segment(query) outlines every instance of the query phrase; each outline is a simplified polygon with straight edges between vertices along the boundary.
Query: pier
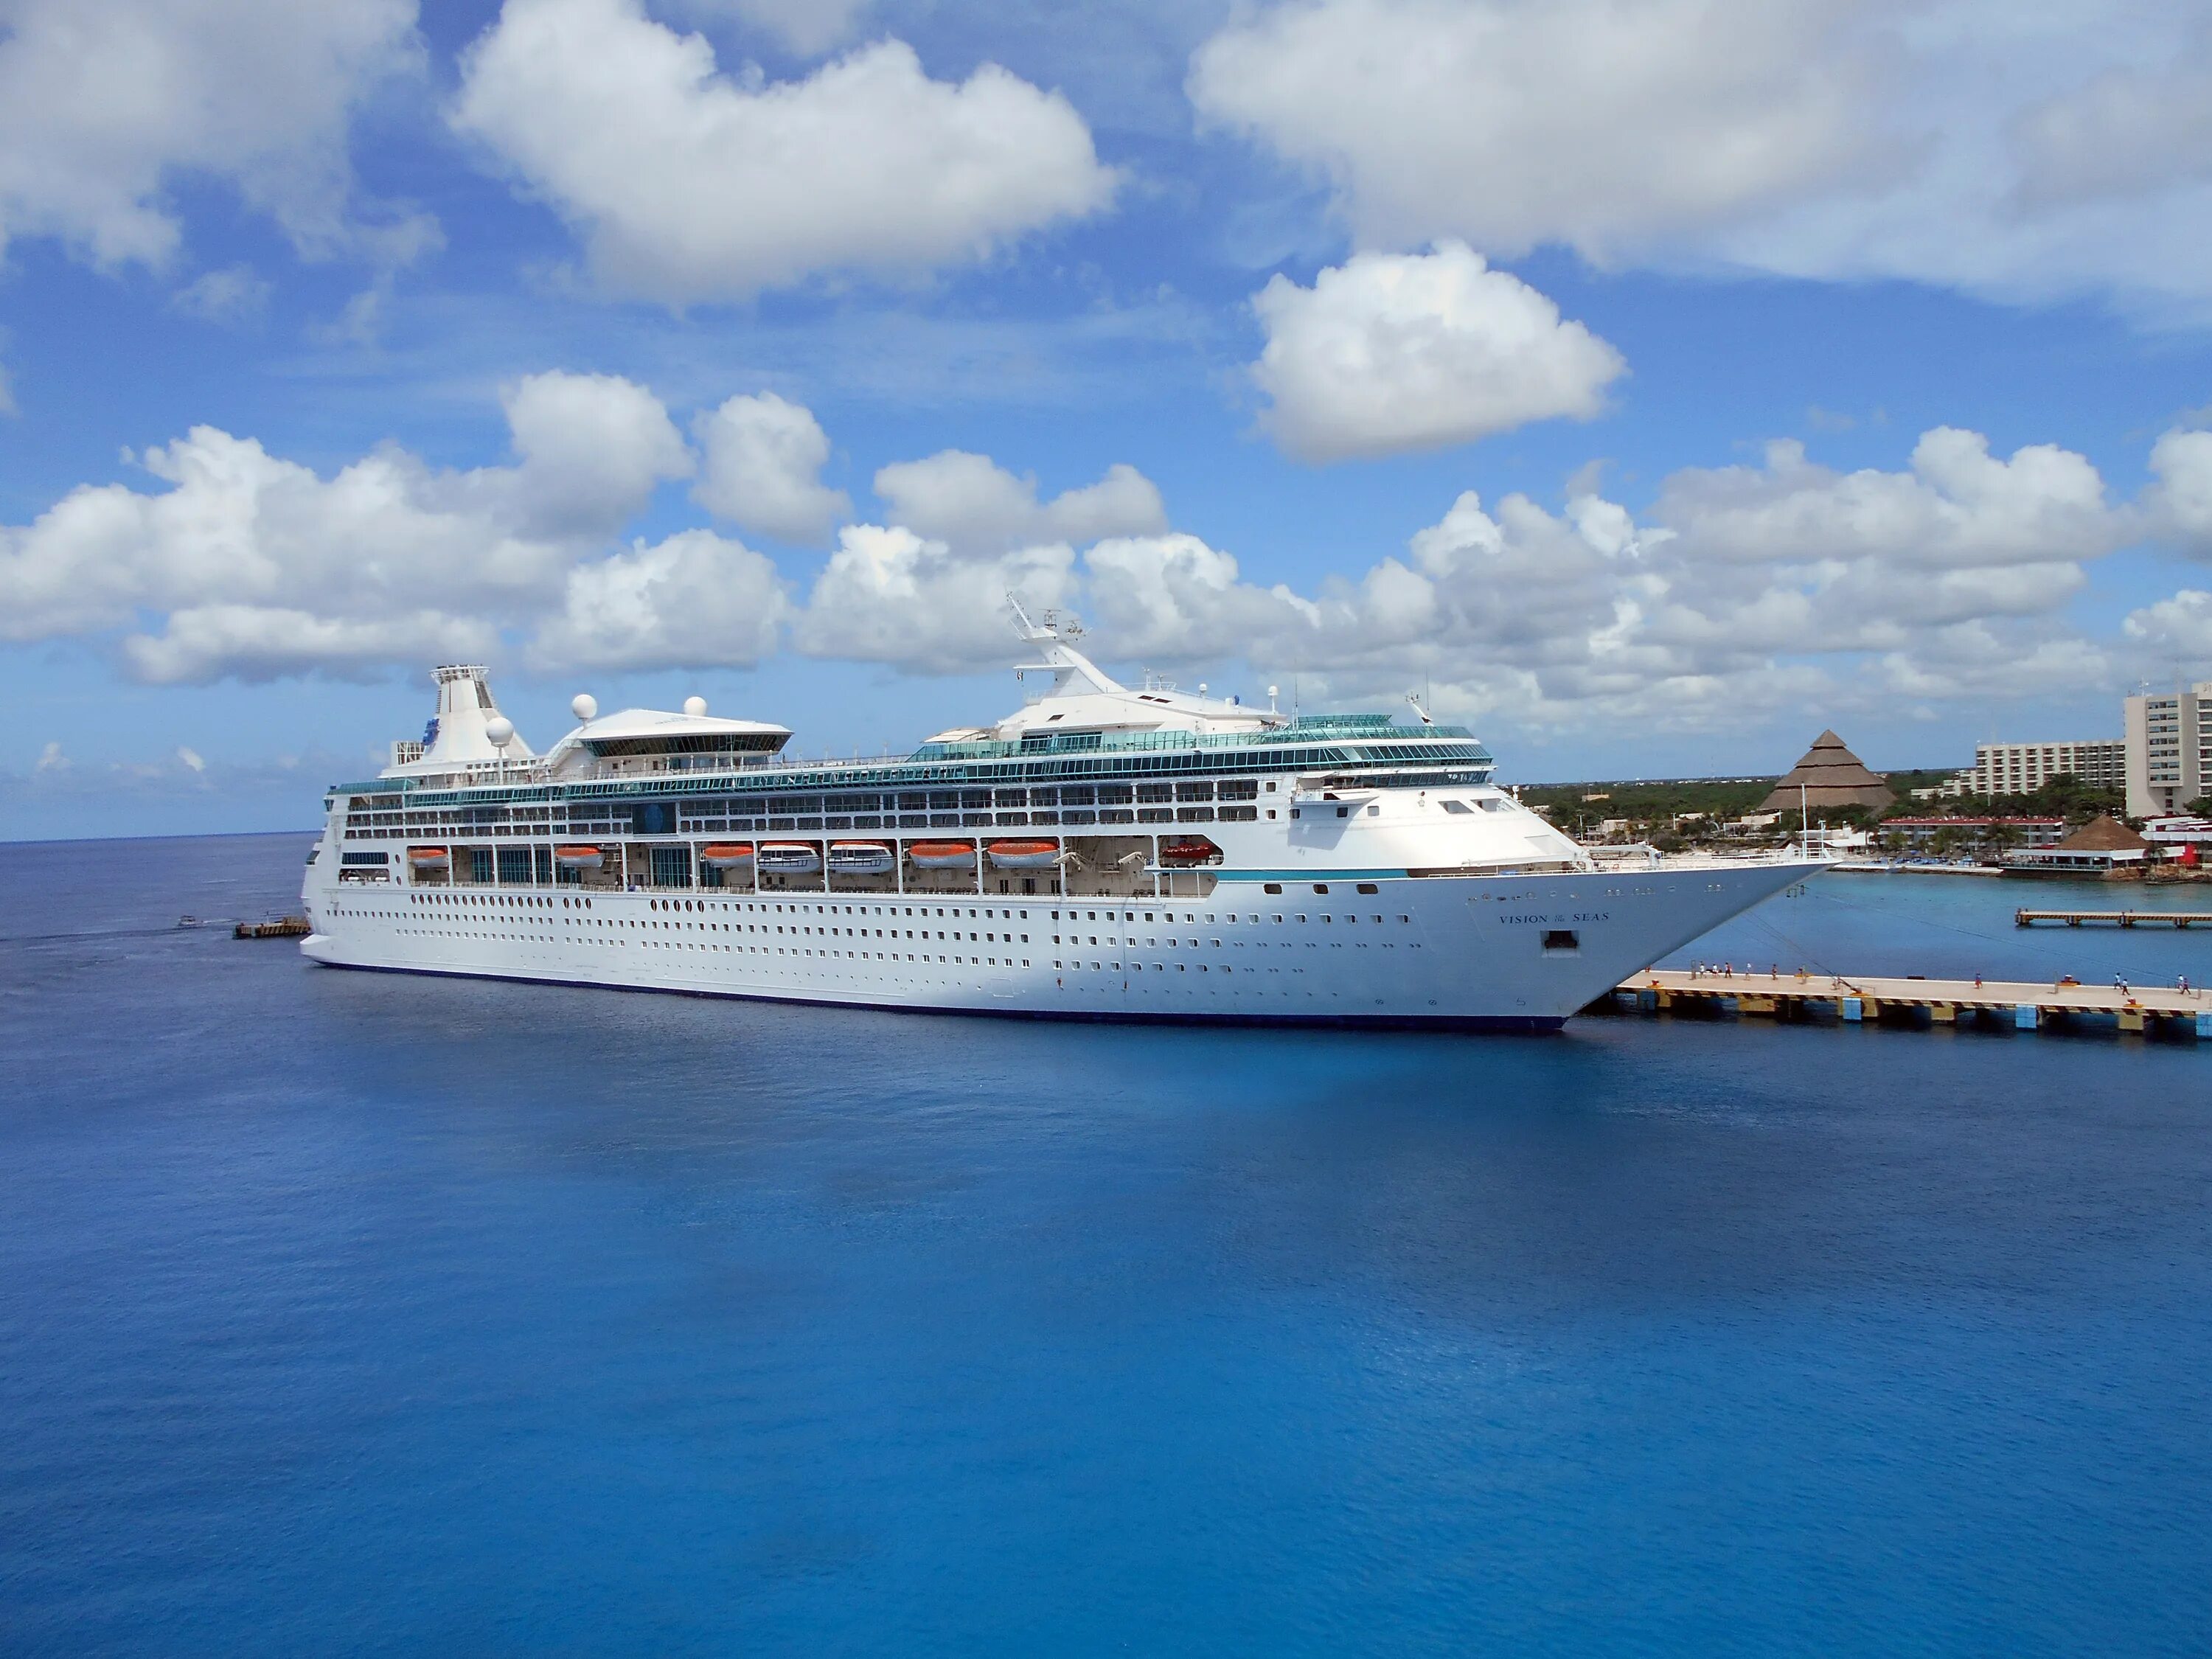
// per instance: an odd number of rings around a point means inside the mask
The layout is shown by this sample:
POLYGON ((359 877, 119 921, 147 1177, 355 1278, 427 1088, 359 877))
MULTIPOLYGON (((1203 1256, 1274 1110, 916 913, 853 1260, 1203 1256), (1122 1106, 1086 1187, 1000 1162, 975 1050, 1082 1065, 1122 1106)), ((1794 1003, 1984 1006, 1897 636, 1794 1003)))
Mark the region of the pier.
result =
POLYGON ((2084 925, 2107 925, 2124 927, 2166 926, 2180 928, 2212 924, 2212 911, 2102 910, 2064 910, 2022 908, 2015 910, 2015 925, 2023 928, 2045 924, 2079 927, 2084 925))
POLYGON ((1847 1024, 1906 1024, 1927 1028, 1976 1024, 2023 1030, 2100 1028, 2146 1036, 2212 1039, 2212 995, 2203 989, 2085 984, 2066 979, 2048 982, 1957 981, 1802 973, 1785 975, 1656 969, 1638 973, 1588 1012, 1831 1020, 1847 1024))

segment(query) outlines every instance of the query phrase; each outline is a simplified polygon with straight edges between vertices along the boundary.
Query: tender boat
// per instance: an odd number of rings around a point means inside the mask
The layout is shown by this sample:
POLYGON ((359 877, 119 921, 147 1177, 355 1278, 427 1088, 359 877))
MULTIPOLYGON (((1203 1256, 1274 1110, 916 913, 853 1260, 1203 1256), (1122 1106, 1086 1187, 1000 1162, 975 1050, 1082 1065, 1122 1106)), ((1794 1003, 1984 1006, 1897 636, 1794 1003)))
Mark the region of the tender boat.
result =
POLYGON ((764 842, 759 847, 757 861, 759 872, 765 875, 807 875, 815 873, 822 868, 820 855, 812 845, 800 842, 764 842))
POLYGON ((874 842, 838 842, 831 843, 829 852, 829 868, 832 874, 872 876, 888 874, 896 868, 896 854, 887 844, 874 842))

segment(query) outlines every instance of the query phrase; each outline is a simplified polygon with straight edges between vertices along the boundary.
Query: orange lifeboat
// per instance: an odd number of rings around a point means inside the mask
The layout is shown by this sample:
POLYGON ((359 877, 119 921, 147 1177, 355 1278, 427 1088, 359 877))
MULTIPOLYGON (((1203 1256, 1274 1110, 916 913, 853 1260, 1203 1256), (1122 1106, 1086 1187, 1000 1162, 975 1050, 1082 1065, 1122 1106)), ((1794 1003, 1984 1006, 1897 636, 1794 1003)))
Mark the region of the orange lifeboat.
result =
POLYGON ((701 848, 698 856, 700 864, 708 867, 725 870, 751 865, 755 856, 755 848, 751 843, 719 843, 706 845, 701 848))
POLYGON ((973 868, 976 850, 974 842, 953 841, 939 842, 932 841, 909 843, 908 849, 908 857, 917 868, 928 869, 973 868))
POLYGON ((410 847, 407 852, 408 864, 412 870, 426 872, 437 872, 450 870, 451 858, 449 849, 444 847, 410 847))
POLYGON ((1042 840, 1001 840, 989 843, 987 850, 991 864, 998 869, 1034 869, 1052 867, 1056 862, 1059 850, 1053 842, 1042 840))
POLYGON ((596 871, 603 867, 605 860, 602 850, 593 845, 556 846, 554 851, 555 864, 561 869, 577 871, 596 871))

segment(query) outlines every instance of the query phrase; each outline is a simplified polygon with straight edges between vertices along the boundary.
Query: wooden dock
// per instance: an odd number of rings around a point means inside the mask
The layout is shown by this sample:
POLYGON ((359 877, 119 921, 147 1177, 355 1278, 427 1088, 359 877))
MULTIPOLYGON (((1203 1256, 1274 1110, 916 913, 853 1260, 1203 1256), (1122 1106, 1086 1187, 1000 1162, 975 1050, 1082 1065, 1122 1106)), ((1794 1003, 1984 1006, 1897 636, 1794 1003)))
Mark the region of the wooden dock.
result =
POLYGON ((2212 912, 2138 910, 2060 910, 2020 908, 2014 914, 2017 927, 2028 927, 2044 923, 2077 927, 2084 925, 2107 925, 2124 927, 2166 926, 2185 929, 2192 926, 2212 925, 2212 912))
POLYGON ((1898 1024, 1931 1027, 1982 1024, 2013 1030, 2105 1029, 2148 1036, 2212 1039, 2212 994, 2200 989, 2054 982, 1985 981, 1802 974, 1786 975, 1650 969, 1624 983, 1589 1011, 1831 1020, 1844 1024, 1898 1024))

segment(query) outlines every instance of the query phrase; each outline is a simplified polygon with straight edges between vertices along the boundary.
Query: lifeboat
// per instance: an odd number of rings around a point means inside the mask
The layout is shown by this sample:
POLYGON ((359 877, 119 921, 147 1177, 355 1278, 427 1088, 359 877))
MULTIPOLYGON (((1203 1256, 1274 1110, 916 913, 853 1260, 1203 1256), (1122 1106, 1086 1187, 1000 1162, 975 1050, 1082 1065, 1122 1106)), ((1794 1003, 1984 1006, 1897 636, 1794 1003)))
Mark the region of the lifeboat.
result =
POLYGON ((821 857, 812 844, 799 842, 763 842, 758 848, 757 867, 763 874, 782 875, 811 875, 821 869, 821 857))
POLYGON ((988 858, 994 867, 1000 869, 1034 869, 1052 867, 1057 861, 1058 849, 1053 842, 1040 840, 1001 840, 989 843, 987 849, 988 858))
POLYGON ((408 849, 407 859, 410 867, 416 872, 434 872, 447 871, 451 866, 450 851, 445 847, 412 847, 408 849))
POLYGON ((554 851, 555 864, 561 869, 577 871, 596 871, 604 867, 604 855, 598 847, 577 845, 574 846, 556 846, 554 851))
POLYGON ((909 842, 907 854, 916 867, 925 869, 973 868, 975 854, 975 843, 966 842, 909 842))
POLYGON ((755 849, 751 843, 707 844, 699 850, 698 860, 703 866, 722 870, 747 866, 754 861, 755 849))
POLYGON ((1163 866, 1187 868, 1219 861, 1223 856, 1222 849, 1209 839, 1200 836, 1164 842, 1160 848, 1159 860, 1163 866))
POLYGON ((881 875, 889 873, 895 868, 896 860, 891 848, 884 843, 857 842, 836 842, 831 843, 829 851, 829 866, 831 873, 848 875, 881 875))

